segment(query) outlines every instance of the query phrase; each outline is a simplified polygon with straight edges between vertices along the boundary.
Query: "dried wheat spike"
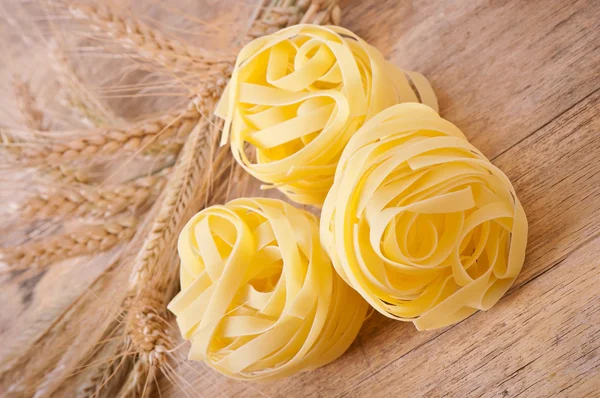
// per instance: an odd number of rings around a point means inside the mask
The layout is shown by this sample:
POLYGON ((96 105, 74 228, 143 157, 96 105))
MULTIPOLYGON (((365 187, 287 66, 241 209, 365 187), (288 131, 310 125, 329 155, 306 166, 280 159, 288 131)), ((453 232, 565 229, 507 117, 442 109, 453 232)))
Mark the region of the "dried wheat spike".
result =
MULTIPOLYGON (((185 146, 165 189, 165 195, 160 205, 160 209, 154 220, 149 234, 135 261, 131 284, 132 288, 140 291, 145 288, 144 283, 151 279, 154 267, 158 266, 158 259, 165 251, 165 246, 172 242, 177 232, 176 227, 181 221, 181 214, 185 209, 191 194, 189 190, 195 188, 191 184, 197 183, 202 170, 207 166, 206 162, 207 138, 207 123, 204 119, 196 127, 185 146)), ((138 295, 136 290, 132 295, 138 295)))
MULTIPOLYGON (((150 146, 155 142, 174 138, 187 136, 199 119, 200 115, 194 103, 190 104, 183 113, 175 113, 142 122, 130 128, 103 130, 95 129, 86 133, 84 137, 57 144, 37 146, 26 146, 18 148, 19 160, 30 165, 55 164, 102 155, 112 155, 120 152, 129 153, 137 153, 150 146)), ((15 149, 19 147, 8 147, 15 149)))
POLYGON ((30 86, 28 82, 15 78, 13 82, 13 85, 16 101, 22 115, 25 120, 26 126, 32 129, 42 131, 47 129, 44 123, 44 117, 42 112, 38 107, 30 86))
POLYGON ((96 187, 84 185, 65 186, 50 194, 43 194, 35 196, 24 203, 21 209, 21 217, 32 220, 66 216, 110 216, 115 215, 127 209, 134 210, 146 204, 151 200, 156 198, 164 186, 169 169, 154 175, 141 177, 127 183, 117 185, 96 187))
POLYGON ((170 70, 177 72, 211 74, 223 74, 230 66, 232 61, 223 56, 215 56, 204 50, 199 49, 173 39, 166 38, 161 32, 150 27, 131 16, 124 17, 115 13, 110 7, 98 5, 92 6, 80 4, 69 5, 69 10, 72 16, 78 19, 84 19, 92 23, 97 32, 118 42, 124 47, 138 53, 144 60, 156 63, 170 70))
POLYGON ((74 257, 108 250, 119 244, 130 240, 135 232, 136 220, 134 216, 124 216, 111 220, 103 224, 86 226, 67 234, 53 236, 30 242, 17 246, 0 249, 0 265, 9 270, 24 269, 32 267, 43 268, 55 262, 74 257))
POLYGON ((126 305, 128 314, 125 325, 126 338, 131 350, 137 354, 134 368, 128 375, 119 397, 139 396, 144 388, 143 381, 152 376, 159 369, 165 370, 169 359, 167 352, 174 348, 169 325, 165 320, 168 315, 166 311, 166 303, 174 293, 173 289, 176 285, 177 268, 168 266, 175 255, 172 244, 184 223, 193 212, 205 205, 207 196, 212 201, 223 200, 228 190, 228 177, 233 161, 226 148, 215 149, 217 134, 220 127, 217 123, 203 123, 189 139, 181 155, 179 167, 175 172, 159 213, 155 219, 151 232, 138 256, 130 282, 129 300, 126 305), (213 150, 219 152, 211 156, 213 150))
POLYGON ((168 322, 162 317, 166 315, 165 306, 165 293, 148 288, 140 292, 138 297, 131 303, 126 322, 126 340, 137 355, 134 367, 128 375, 119 392, 118 397, 123 398, 146 396, 144 392, 149 393, 151 388, 146 385, 145 381, 153 378, 156 372, 169 362, 169 353, 175 346, 168 322))
POLYGON ((173 348, 172 339, 167 322, 159 315, 157 311, 165 306, 165 299, 164 294, 152 289, 144 289, 140 294, 141 300, 136 300, 130 309, 126 325, 131 328, 128 335, 131 339, 131 344, 135 347, 142 353, 147 354, 147 360, 150 365, 158 365, 163 363, 167 360, 166 355, 167 351, 173 348))

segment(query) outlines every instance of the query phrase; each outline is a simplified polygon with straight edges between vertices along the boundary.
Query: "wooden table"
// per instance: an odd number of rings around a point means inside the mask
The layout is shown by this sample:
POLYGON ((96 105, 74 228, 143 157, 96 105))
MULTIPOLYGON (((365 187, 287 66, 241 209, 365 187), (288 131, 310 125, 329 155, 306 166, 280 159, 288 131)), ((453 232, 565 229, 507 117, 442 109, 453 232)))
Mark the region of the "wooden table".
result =
POLYGON ((321 369, 274 383, 245 383, 228 380, 201 366, 193 371, 183 365, 180 370, 203 396, 254 397, 338 397, 478 397, 600 397, 600 90, 600 3, 593 1, 373 1, 357 0, 342 2, 343 24, 377 47, 398 66, 423 72, 431 81, 440 99, 441 114, 459 127, 511 179, 527 213, 530 228, 527 256, 523 271, 510 292, 490 311, 477 313, 461 323, 437 331, 419 332, 410 324, 393 321, 375 313, 365 323, 355 343, 342 358, 321 369))
MULTIPOLYGON (((509 293, 490 311, 477 313, 459 324, 432 332, 417 332, 412 325, 394 321, 375 313, 367 320, 354 344, 342 358, 323 368, 273 383, 244 383, 227 379, 199 364, 182 363, 177 370, 191 385, 198 397, 258 397, 422 397, 498 397, 600 397, 600 117, 600 3, 594 0, 572 1, 451 1, 343 0, 343 24, 380 49, 392 61, 403 68, 421 71, 430 79, 440 99, 441 114, 461 128, 474 145, 481 149, 513 182, 529 218, 529 243, 524 270, 509 293)), ((31 317, 19 318, 16 325, 5 315, 0 318, 0 335, 10 335, 12 328, 34 322, 31 317)), ((182 397, 181 392, 166 380, 161 387, 162 396, 182 397)), ((23 289, 4 280, 2 298, 23 289)), ((62 272, 71 279, 79 274, 64 267, 62 272)), ((22 303, 9 303, 9 311, 19 309, 22 303)), ((12 283, 28 283, 18 278, 12 283)))

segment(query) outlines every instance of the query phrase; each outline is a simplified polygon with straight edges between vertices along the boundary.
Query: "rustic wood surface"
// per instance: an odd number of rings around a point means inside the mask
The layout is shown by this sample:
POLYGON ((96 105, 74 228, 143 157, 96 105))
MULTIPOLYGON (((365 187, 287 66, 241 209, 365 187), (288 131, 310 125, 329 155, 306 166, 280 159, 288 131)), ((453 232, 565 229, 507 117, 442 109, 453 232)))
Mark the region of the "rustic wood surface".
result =
MULTIPOLYGON (((179 363, 178 370, 199 397, 257 397, 367 397, 499 397, 600 397, 600 109, 600 3, 594 0, 574 1, 446 1, 342 0, 343 24, 380 49, 394 64, 426 74, 439 96, 442 115, 459 126, 473 143, 511 178, 529 219, 529 243, 524 270, 509 293, 491 311, 477 313, 461 323, 437 331, 417 332, 412 325, 394 321, 375 313, 365 323, 356 341, 344 356, 328 366, 278 382, 249 384, 224 378, 200 364, 179 363)), ((4 341, 28 325, 46 321, 39 314, 51 305, 64 306, 68 298, 60 293, 65 287, 65 280, 82 280, 83 271, 61 264, 42 276, 18 275, 0 280, 0 336, 4 341), (49 305, 47 295, 56 294, 49 305)), ((162 396, 180 397, 182 393, 165 379, 161 385, 162 396)), ((18 349, 1 343, 0 357, 18 349)), ((98 271, 87 269, 90 276, 98 271)))

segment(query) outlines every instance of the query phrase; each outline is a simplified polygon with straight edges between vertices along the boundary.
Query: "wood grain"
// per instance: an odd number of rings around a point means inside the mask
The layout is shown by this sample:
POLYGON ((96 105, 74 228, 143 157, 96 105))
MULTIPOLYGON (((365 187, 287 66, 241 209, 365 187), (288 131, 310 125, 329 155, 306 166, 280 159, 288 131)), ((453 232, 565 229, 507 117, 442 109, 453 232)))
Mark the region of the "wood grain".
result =
POLYGON ((443 396, 454 397, 477 396, 531 396, 540 397, 567 396, 582 397, 597 394, 600 375, 600 294, 597 289, 598 267, 597 261, 600 255, 600 239, 595 239, 584 247, 576 251, 545 275, 532 281, 527 287, 513 292, 491 311, 481 313, 442 333, 439 337, 416 349, 364 380, 346 395, 350 397, 386 397, 393 391, 404 392, 408 395, 430 397, 443 396))
POLYGON ((343 3, 344 15, 343 24, 380 49, 399 66, 420 71, 431 81, 440 100, 441 114, 462 128, 472 143, 492 159, 541 127, 585 97, 600 85, 600 41, 597 33, 600 28, 600 6, 594 0, 572 1, 548 0, 521 1, 481 0, 464 2, 448 1, 371 1, 354 0, 343 3))
MULTIPOLYGON (((528 291, 527 284, 562 261, 578 247, 584 248, 600 232, 600 178, 597 171, 600 158, 600 126, 597 116, 600 99, 600 54, 597 50, 598 38, 589 34, 598 24, 599 8, 589 1, 566 6, 560 1, 540 2, 463 2, 459 8, 455 2, 422 2, 411 6, 409 2, 375 2, 352 1, 345 3, 344 24, 377 46, 398 65, 422 71, 433 83, 440 98, 442 115, 457 124, 513 181, 531 222, 526 266, 513 291, 528 291)), ((381 381, 372 375, 381 373, 401 359, 431 345, 452 328, 431 332, 418 332, 410 325, 394 322, 375 313, 365 324, 357 340, 344 357, 325 368, 281 382, 252 386, 267 396, 338 396, 354 391, 359 384, 362 388, 357 396, 364 396, 381 381)), ((232 382, 205 370, 201 373, 212 383, 196 381, 201 391, 212 386, 225 386, 226 395, 261 396, 252 389, 243 390, 239 382, 232 382)), ((509 306, 504 317, 493 312, 474 316, 509 322, 510 315, 528 317, 528 307, 511 310, 509 306)), ((442 364, 461 351, 446 345, 434 357, 442 364)), ((479 339, 480 331, 469 320, 454 327, 479 339)), ((464 392, 462 382, 458 378, 454 384, 442 390, 431 392, 429 396, 441 396, 454 390, 464 392)), ((440 370, 422 366, 410 369, 424 378, 440 370)), ((392 384, 379 392, 381 396, 395 395, 397 385, 392 384)), ((412 372, 404 375, 405 383, 411 385, 412 372)), ((501 374, 487 378, 490 383, 507 375, 501 374)), ((425 390, 410 395, 411 388, 403 396, 420 396, 425 390)), ((534 387, 528 392, 536 397, 534 387)), ((600 321, 596 308, 595 320, 600 321)))
MULTIPOLYGON (((548 352, 548 361, 553 367, 544 367, 545 356, 536 364, 534 377, 549 377, 562 368, 568 376, 572 366, 570 353, 555 358, 552 346, 544 346, 546 340, 536 340, 544 336, 523 328, 523 323, 541 325, 543 331, 572 333, 568 327, 577 329, 582 321, 596 326, 600 325, 600 293, 586 285, 587 292, 574 290, 571 281, 583 275, 594 283, 599 283, 598 267, 600 240, 600 176, 597 171, 600 163, 600 120, 597 116, 600 103, 600 91, 596 91, 553 121, 496 159, 494 163, 505 170, 515 185, 529 218, 530 225, 529 242, 525 267, 508 297, 486 313, 478 313, 462 323, 438 331, 417 332, 412 325, 393 321, 376 313, 366 321, 356 342, 342 358, 324 368, 279 382, 252 386, 267 396, 365 396, 371 388, 379 396, 386 396, 407 386, 412 386, 405 396, 478 396, 492 390, 494 383, 501 383, 516 370, 511 363, 524 347, 515 344, 513 357, 500 355, 506 348, 507 334, 493 335, 503 327, 508 334, 530 338, 527 349, 533 352, 548 352), (471 366, 477 371, 486 357, 495 356, 496 373, 478 374, 477 390, 463 391, 468 386, 476 387, 463 373, 450 383, 431 391, 421 385, 422 381, 444 372, 438 366, 461 369, 471 366), (556 310, 557 315, 544 325, 539 319, 541 309, 547 314, 553 304, 563 295, 568 297, 556 310), (557 294, 541 293, 533 288, 540 283, 557 285, 557 294), (421 362, 415 367, 408 363, 417 353, 431 360, 428 364, 421 362), (411 372, 397 379, 398 367, 410 367, 411 372), (387 378, 397 380, 381 390, 376 389, 387 378), (455 344, 466 339, 473 344, 465 349, 455 344), (453 335, 461 336, 448 343, 444 340, 453 335), (474 359, 481 358, 478 366, 473 366, 474 359), (567 330, 555 328, 564 323, 567 330), (460 356, 467 351, 472 352, 469 356, 460 356), (581 309, 586 315, 576 315, 581 309), (423 350, 436 350, 432 354, 423 350), (491 335, 495 340, 488 344, 491 335), (527 299, 517 299, 524 294, 527 299)), ((196 383, 201 389, 227 386, 227 396, 257 396, 253 389, 241 390, 240 382, 232 382, 201 366, 193 372, 186 363, 181 370, 189 376, 200 371, 204 378, 196 383)), ((600 344, 599 327, 576 339, 565 338, 556 354, 579 349, 585 345, 598 348, 600 344)), ((561 383, 572 383, 574 391, 589 388, 600 383, 575 370, 573 378, 563 378, 561 383)), ((578 367, 597 366, 593 354, 578 359, 578 367)), ((530 377, 524 367, 520 374, 526 384, 530 377)), ((525 396, 538 396, 534 385, 525 396)), ((565 390, 563 396, 580 397, 565 390)), ((505 396, 518 396, 509 389, 505 396)), ((545 389, 544 394, 561 389, 545 389)))
MULTIPOLYGON (((321 369, 272 383, 245 383, 224 378, 202 364, 181 360, 176 367, 180 378, 176 386, 164 378, 161 384, 162 397, 180 397, 184 388, 189 395, 207 397, 333 397, 337 396, 464 397, 478 396, 495 397, 600 397, 600 271, 600 90, 600 4, 594 0, 564 1, 524 1, 478 0, 466 2, 445 1, 343 0, 343 24, 376 46, 398 66, 423 72, 432 82, 440 98, 441 114, 459 126, 476 146, 510 177, 527 212, 530 228, 526 265, 512 290, 491 311, 476 314, 457 325, 433 332, 417 332, 412 325, 396 322, 375 313, 365 323, 355 343, 342 358, 321 369)), ((37 279, 32 275, 19 275, 1 280, 0 300, 8 310, 0 313, 0 338, 7 339, 30 325, 51 323, 38 314, 54 306, 42 297, 59 294, 67 277, 90 281, 99 268, 69 272, 67 263, 37 279)), ((189 345, 182 345, 176 353, 184 357, 189 345)), ((67 306, 68 297, 60 297, 56 305, 67 306)))

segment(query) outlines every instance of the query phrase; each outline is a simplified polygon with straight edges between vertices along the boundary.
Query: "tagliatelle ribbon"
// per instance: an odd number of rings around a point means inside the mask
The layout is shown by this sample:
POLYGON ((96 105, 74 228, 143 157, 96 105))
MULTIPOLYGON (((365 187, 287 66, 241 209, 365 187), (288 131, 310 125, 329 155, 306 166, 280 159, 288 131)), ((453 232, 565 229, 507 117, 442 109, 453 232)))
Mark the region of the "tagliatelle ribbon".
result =
POLYGON ((386 316, 404 321, 412 321, 419 330, 435 329, 458 322, 479 310, 487 310, 499 300, 518 276, 524 261, 528 228, 525 213, 508 178, 480 152, 468 142, 460 130, 431 109, 420 104, 400 104, 387 109, 368 121, 350 140, 340 159, 332 188, 325 201, 321 217, 321 242, 328 252, 338 273, 376 309, 386 316))
POLYGON ((331 185, 338 159, 349 139, 364 122, 389 106, 403 102, 416 102, 421 101, 437 111, 437 99, 427 80, 419 73, 400 70, 385 60, 379 51, 348 30, 333 26, 297 25, 255 40, 240 51, 231 79, 215 113, 224 119, 223 142, 230 140, 233 156, 249 173, 266 184, 262 187, 276 187, 295 202, 321 206, 331 185), (251 160, 246 151, 249 147, 254 149, 256 160, 251 160))
POLYGON ((312 214, 275 199, 257 198, 253 199, 236 199, 223 206, 214 206, 201 211, 189 221, 180 234, 178 248, 181 261, 181 291, 167 307, 175 314, 182 336, 192 342, 189 359, 202 360, 217 371, 234 378, 247 380, 277 378, 325 365, 343 354, 355 338, 365 317, 368 304, 336 274, 327 255, 319 243, 318 219, 312 214))

